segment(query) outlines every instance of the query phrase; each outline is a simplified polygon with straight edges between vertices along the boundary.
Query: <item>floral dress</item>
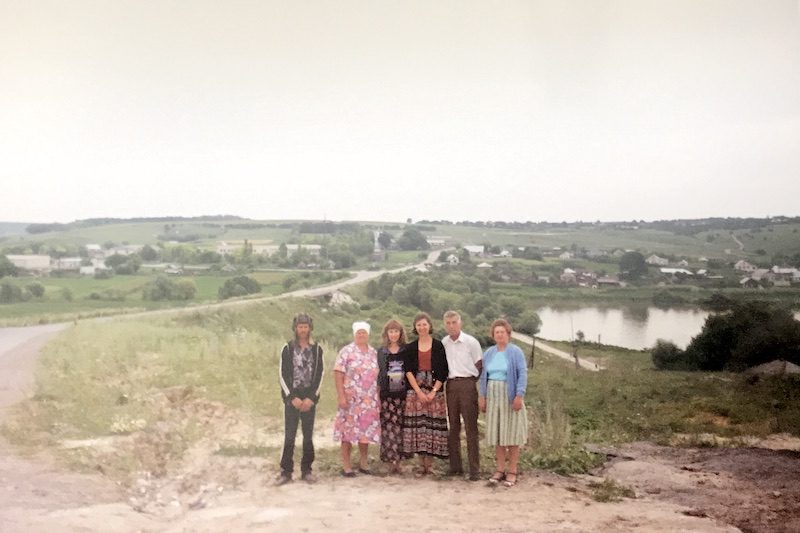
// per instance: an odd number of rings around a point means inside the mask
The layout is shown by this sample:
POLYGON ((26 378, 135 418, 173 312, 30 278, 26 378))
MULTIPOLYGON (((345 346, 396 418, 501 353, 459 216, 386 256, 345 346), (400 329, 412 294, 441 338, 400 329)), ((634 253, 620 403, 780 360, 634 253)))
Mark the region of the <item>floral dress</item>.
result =
POLYGON ((339 407, 334 423, 333 441, 369 443, 380 443, 381 430, 380 426, 379 409, 380 403, 377 383, 378 371, 377 352, 370 346, 366 352, 361 351, 354 342, 343 348, 339 353, 333 369, 344 374, 344 391, 348 404, 346 408, 339 407))

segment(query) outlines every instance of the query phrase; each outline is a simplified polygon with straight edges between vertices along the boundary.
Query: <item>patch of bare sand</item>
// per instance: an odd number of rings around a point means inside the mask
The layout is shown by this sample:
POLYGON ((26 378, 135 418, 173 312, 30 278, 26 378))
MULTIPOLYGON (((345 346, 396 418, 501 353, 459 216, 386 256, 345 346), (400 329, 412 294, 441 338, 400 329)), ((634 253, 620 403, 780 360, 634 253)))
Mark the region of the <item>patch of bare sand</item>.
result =
POLYGON ((363 476, 353 479, 327 478, 311 486, 298 481, 279 488, 266 486, 259 480, 252 480, 238 490, 222 493, 203 508, 187 511, 167 527, 163 531, 247 531, 256 528, 260 531, 344 531, 373 533, 377 530, 442 532, 475 530, 514 532, 547 531, 686 531, 733 532, 737 529, 707 518, 688 516, 675 504, 647 499, 628 500, 618 503, 598 503, 591 500, 578 482, 546 474, 530 474, 522 478, 516 487, 489 488, 483 483, 472 483, 461 480, 418 480, 408 477, 400 479, 363 476))
MULTIPOLYGON (((658 446, 650 443, 635 443, 618 448, 614 459, 597 473, 633 487, 638 494, 689 507, 694 515, 713 517, 748 532, 800 532, 800 487, 797 482, 800 477, 800 455, 797 451, 754 448, 678 448, 658 446)), ((773 445, 780 443, 791 446, 793 440, 784 436, 766 440, 773 445)))

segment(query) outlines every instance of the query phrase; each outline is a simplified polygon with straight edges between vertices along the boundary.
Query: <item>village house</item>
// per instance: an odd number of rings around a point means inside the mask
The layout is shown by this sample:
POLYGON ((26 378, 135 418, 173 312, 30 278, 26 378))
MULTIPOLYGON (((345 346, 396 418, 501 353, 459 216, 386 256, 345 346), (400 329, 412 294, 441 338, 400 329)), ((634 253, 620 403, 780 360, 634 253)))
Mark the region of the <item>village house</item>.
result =
POLYGON ((51 263, 52 269, 56 271, 79 271, 82 264, 83 259, 80 257, 65 257, 63 258, 53 259, 51 263))
POLYGON ((570 252, 566 251, 562 253, 558 256, 558 260, 564 261, 569 260, 573 258, 573 254, 570 252))
POLYGON ((144 246, 136 244, 137 245, 122 245, 113 247, 105 251, 105 257, 109 257, 113 255, 117 255, 128 256, 139 253, 144 246))
POLYGON ((483 257, 485 253, 485 247, 482 245, 466 245, 462 247, 471 255, 469 256, 483 257))
POLYGON ((734 264, 734 268, 736 271, 743 272, 754 272, 757 267, 744 260, 740 260, 734 264))
POLYGON ((577 269, 565 268, 559 278, 562 283, 572 285, 577 285, 581 287, 591 287, 595 286, 597 277, 596 273, 583 269, 577 269))
POLYGON ((695 275, 691 271, 683 268, 679 268, 661 267, 660 272, 665 275, 669 276, 672 278, 680 277, 681 276, 685 276, 689 277, 695 275))
POLYGON ((432 248, 441 248, 445 247, 447 237, 440 237, 433 236, 426 238, 427 244, 432 248))
POLYGON ((48 274, 51 270, 51 259, 49 255, 20 254, 22 255, 6 255, 7 259, 16 267, 21 270, 36 274, 48 274))
MULTIPOLYGON (((242 251, 244 246, 244 241, 237 241, 229 242, 219 241, 215 251, 222 256, 233 255, 242 251)), ((322 246, 318 244, 286 244, 286 250, 289 255, 296 252, 301 248, 313 256, 320 256, 322 246)), ((270 256, 278 252, 281 245, 250 242, 253 254, 270 256)))
POLYGON ((596 287, 621 287, 622 283, 615 277, 608 276, 605 276, 597 278, 596 283, 596 287))
POLYGON ((669 260, 665 258, 660 257, 654 254, 646 258, 645 262, 650 265, 661 266, 665 266, 669 264, 669 260))
POLYGON ((98 244, 86 244, 85 247, 88 257, 92 259, 101 259, 105 257, 104 249, 98 244))
POLYGON ((458 257, 453 254, 451 254, 447 256, 447 262, 451 265, 458 265, 460 261, 458 257))

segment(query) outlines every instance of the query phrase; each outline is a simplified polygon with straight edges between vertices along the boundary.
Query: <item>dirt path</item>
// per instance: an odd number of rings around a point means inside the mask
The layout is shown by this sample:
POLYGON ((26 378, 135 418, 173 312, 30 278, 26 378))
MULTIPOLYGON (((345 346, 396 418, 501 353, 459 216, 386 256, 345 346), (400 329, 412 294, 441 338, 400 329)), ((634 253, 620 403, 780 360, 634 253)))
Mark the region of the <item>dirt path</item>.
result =
MULTIPOLYGON (((538 339, 536 341, 536 348, 573 363, 575 362, 575 358, 569 353, 551 346, 538 339)), ((583 369, 593 371, 598 371, 602 369, 598 364, 579 358, 578 359, 578 365, 583 369)), ((533 339, 528 335, 517 332, 513 332, 512 337, 530 345, 533 343, 533 339)))

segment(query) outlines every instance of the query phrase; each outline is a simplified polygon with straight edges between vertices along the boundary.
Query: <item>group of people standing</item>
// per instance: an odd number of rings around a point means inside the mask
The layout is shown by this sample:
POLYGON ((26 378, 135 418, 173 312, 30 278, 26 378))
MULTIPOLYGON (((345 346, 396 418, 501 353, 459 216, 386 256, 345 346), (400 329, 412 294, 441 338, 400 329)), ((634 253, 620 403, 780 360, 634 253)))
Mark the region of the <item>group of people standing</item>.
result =
MULTIPOLYGON (((449 459, 449 475, 464 476, 460 439, 462 420, 465 429, 468 460, 467 480, 481 480, 478 420, 479 412, 486 412, 486 444, 496 447, 496 467, 488 483, 513 486, 517 481, 520 446, 527 442, 527 418, 524 401, 527 384, 527 367, 522 350, 510 342, 512 329, 507 320, 499 319, 492 323, 490 332, 495 344, 484 352, 476 338, 462 331, 461 315, 448 310, 443 317, 447 335, 441 340, 432 337, 433 323, 428 313, 420 312, 413 318, 412 329, 415 339, 409 342, 402 324, 393 318, 382 327, 380 348, 376 351, 369 343, 371 325, 362 321, 353 322, 353 341, 339 351, 334 367, 338 409, 334 424, 334 440, 341 443, 342 476, 349 478, 362 474, 371 475, 368 459, 368 444, 380 444, 380 460, 388 464, 389 474, 401 474, 403 461, 418 455, 419 465, 414 474, 417 478, 431 475, 434 458, 449 459), (359 447, 358 466, 353 466, 352 449, 354 442, 359 447)), ((294 338, 284 346, 280 361, 280 381, 284 403, 285 439, 277 485, 292 481, 294 445, 298 424, 302 425, 303 441, 301 478, 308 482, 316 481, 311 469, 314 460, 313 429, 316 405, 319 400, 323 371, 322 347, 312 341, 313 319, 302 312, 293 318, 294 338)))

